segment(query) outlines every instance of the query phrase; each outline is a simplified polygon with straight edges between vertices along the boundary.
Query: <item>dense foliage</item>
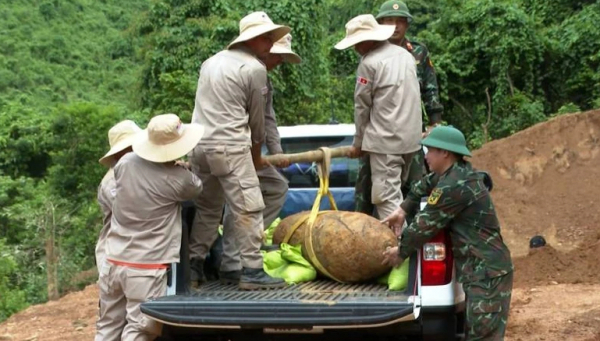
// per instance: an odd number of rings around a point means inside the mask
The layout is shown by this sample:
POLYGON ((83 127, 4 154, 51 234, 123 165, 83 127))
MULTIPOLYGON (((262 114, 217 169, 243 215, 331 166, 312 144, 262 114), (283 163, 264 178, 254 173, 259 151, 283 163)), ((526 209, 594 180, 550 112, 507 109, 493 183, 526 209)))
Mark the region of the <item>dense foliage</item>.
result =
MULTIPOLYGON (((79 284, 82 270, 93 268, 93 250, 101 219, 95 200, 96 188, 105 170, 97 161, 107 149, 106 132, 115 122, 128 117, 143 126, 154 113, 174 112, 189 121, 193 105, 198 71, 202 61, 225 47, 237 34, 239 18, 253 10, 264 10, 276 21, 293 27, 293 48, 303 57, 302 65, 283 65, 271 75, 275 89, 275 108, 281 124, 352 122, 354 74, 358 58, 354 50, 336 51, 332 46, 344 36, 344 24, 356 14, 375 13, 383 0, 250 0, 241 2, 232 0, 8 0, 0 9, 0 320, 30 304, 48 299, 48 279, 55 271, 60 294, 79 284)), ((414 19, 408 35, 428 46, 437 70, 445 112, 443 119, 465 131, 473 148, 491 139, 502 138, 556 114, 600 107, 600 3, 594 0, 408 0, 414 19)))

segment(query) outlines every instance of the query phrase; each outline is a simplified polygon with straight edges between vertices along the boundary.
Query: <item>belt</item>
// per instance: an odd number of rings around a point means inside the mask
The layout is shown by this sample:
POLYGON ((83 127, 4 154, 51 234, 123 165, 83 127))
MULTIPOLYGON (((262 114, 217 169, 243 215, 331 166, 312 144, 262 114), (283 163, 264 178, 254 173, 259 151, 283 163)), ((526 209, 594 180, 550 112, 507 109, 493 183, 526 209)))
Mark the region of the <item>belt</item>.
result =
POLYGON ((119 261, 108 259, 108 261, 115 265, 119 266, 123 266, 141 269, 168 269, 170 265, 166 264, 153 264, 135 263, 119 261))

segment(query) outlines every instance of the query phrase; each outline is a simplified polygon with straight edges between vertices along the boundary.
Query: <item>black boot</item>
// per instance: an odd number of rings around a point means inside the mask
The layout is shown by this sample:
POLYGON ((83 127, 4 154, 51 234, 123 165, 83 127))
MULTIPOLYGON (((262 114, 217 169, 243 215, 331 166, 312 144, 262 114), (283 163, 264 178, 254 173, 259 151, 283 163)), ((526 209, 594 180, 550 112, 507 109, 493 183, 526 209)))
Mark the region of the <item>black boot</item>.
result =
POLYGON ((241 276, 243 271, 239 270, 235 270, 233 271, 219 271, 219 279, 222 284, 238 284, 240 281, 241 276))
POLYGON ((243 290, 253 290, 266 289, 279 288, 286 287, 286 282, 282 279, 270 277, 262 268, 259 269, 243 268, 242 273, 239 284, 239 288, 243 290))
POLYGON ((197 257, 190 259, 190 276, 191 286, 195 288, 199 287, 203 283, 207 282, 204 272, 203 267, 204 269, 204 259, 197 257))

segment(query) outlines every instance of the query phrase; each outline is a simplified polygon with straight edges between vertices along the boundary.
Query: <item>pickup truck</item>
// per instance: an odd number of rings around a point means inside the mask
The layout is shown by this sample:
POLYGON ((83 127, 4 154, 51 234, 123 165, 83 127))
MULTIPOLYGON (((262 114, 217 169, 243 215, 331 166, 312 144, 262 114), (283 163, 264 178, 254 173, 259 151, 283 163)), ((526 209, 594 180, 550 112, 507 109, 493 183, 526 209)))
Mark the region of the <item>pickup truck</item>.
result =
MULTIPOLYGON (((183 237, 180 262, 171 265, 166 296, 144 302, 140 310, 149 317, 163 323, 163 338, 167 340, 290 340, 294 339, 377 340, 460 340, 463 336, 465 296, 461 285, 455 281, 453 256, 449 235, 444 231, 425 244, 422 249, 410 257, 408 287, 402 291, 389 291, 386 286, 374 283, 354 284, 342 284, 326 279, 322 279, 281 289, 262 291, 242 291, 235 285, 225 285, 217 281, 209 282, 194 290, 189 289, 188 233, 193 217, 193 205, 184 205, 183 237)), ((336 147, 352 144, 354 125, 345 124, 279 127, 284 153, 292 153, 315 149, 322 146, 336 147)), ((290 189, 281 213, 282 217, 311 208, 318 186, 318 180, 312 164, 294 164, 281 171, 288 178, 290 189)), ((357 159, 333 159, 330 177, 332 191, 340 210, 354 210, 354 188, 358 167, 357 159)), ((322 209, 328 209, 328 200, 323 200, 322 209)))

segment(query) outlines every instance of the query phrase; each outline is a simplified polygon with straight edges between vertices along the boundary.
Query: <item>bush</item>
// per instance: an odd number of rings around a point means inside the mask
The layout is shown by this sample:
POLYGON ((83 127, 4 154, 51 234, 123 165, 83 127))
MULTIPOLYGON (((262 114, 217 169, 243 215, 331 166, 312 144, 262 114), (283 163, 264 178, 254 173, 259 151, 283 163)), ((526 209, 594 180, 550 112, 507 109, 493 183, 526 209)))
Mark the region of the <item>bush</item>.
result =
POLYGON ((12 255, 14 251, 8 246, 7 246, 4 239, 0 239, 0 323, 6 319, 12 314, 26 307, 27 303, 26 299, 25 292, 19 289, 17 285, 15 285, 15 278, 17 270, 17 264, 12 255))

